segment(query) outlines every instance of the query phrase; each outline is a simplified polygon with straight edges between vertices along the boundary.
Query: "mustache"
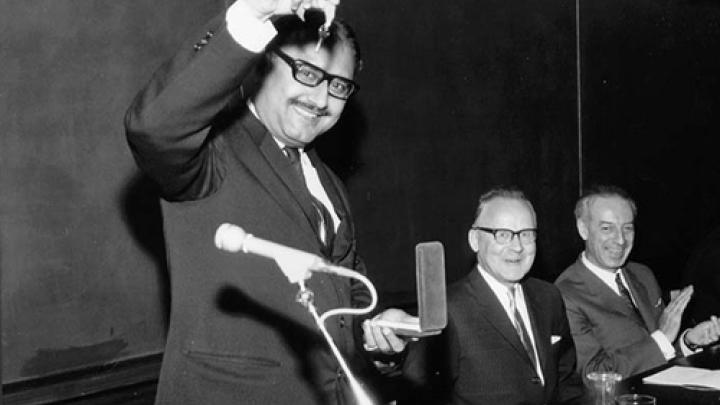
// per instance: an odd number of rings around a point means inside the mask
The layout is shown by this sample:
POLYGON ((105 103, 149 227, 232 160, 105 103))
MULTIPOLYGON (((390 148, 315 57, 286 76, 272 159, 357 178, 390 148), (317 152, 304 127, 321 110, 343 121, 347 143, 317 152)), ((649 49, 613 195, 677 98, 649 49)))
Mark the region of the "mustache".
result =
POLYGON ((304 101, 298 99, 294 99, 290 101, 290 105, 297 105, 312 112, 314 114, 320 116, 325 116, 329 115, 328 107, 319 107, 313 103, 304 101))

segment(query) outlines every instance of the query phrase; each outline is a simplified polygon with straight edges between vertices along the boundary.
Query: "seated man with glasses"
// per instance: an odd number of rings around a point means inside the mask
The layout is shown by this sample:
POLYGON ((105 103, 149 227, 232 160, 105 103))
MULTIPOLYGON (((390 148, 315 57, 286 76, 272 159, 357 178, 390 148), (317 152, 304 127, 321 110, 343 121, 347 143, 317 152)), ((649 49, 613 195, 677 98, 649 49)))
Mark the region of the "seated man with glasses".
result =
POLYGON ((575 212, 577 231, 585 243, 585 249, 577 260, 560 275, 556 281, 566 303, 568 318, 577 350, 578 370, 584 378, 592 371, 615 371, 625 378, 661 365, 679 354, 688 355, 701 346, 715 342, 720 334, 720 323, 715 317, 679 334, 682 314, 693 292, 692 286, 687 287, 665 307, 660 287, 651 270, 642 264, 627 261, 634 243, 635 231, 636 204, 624 190, 613 186, 596 186, 585 192, 577 202, 575 212))
MULTIPOLYGON (((339 178, 325 165, 311 145, 314 140, 336 124, 348 100, 358 88, 353 80, 361 65, 360 50, 350 26, 338 20, 327 23, 318 6, 332 16, 338 0, 238 0, 201 30, 204 34, 185 45, 173 59, 165 63, 136 98, 126 116, 127 137, 139 166, 159 185, 171 286, 171 309, 168 335, 157 392, 157 404, 321 404, 352 403, 356 392, 312 316, 296 299, 299 285, 291 284, 273 260, 242 253, 232 254, 215 249, 213 239, 219 224, 235 223, 254 236, 315 254, 334 264, 365 273, 364 265, 358 254, 348 196, 339 178)), ((373 357, 403 351, 407 342, 390 331, 366 323, 363 332, 353 318, 343 315, 329 318, 324 327, 358 379, 366 383, 374 370, 373 357)), ((365 307, 370 300, 368 291, 359 283, 325 273, 314 273, 305 284, 314 294, 314 303, 321 313, 334 308, 365 307)), ((379 319, 397 321, 408 315, 397 309, 378 314, 379 319)))
POLYGON ((474 222, 468 233, 468 241, 477 258, 477 264, 469 274, 448 288, 448 324, 438 341, 425 345, 421 342, 412 346, 405 370, 407 379, 421 386, 433 385, 439 388, 431 395, 424 393, 413 401, 417 403, 488 404, 558 404, 579 403, 583 394, 581 380, 575 372, 575 351, 562 299, 557 288, 550 283, 527 276, 536 255, 536 216, 532 205, 520 190, 494 189, 480 197, 474 222), (435 380, 427 380, 429 376, 440 376, 435 380))

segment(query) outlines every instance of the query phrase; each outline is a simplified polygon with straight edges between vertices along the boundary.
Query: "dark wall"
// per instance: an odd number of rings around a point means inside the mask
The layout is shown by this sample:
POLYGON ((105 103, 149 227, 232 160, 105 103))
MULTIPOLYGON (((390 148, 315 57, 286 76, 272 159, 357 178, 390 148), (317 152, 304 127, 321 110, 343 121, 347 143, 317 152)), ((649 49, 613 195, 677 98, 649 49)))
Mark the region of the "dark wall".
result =
MULTIPOLYGON (((492 186, 500 184, 520 186, 536 205, 541 229, 540 254, 534 274, 551 279, 576 252, 568 247, 575 238, 563 230, 572 225, 571 206, 578 187, 576 140, 574 6, 570 1, 472 1, 443 3, 410 1, 398 2, 365 1, 343 3, 343 15, 355 22, 367 62, 359 78, 362 88, 357 97, 361 118, 354 118, 356 111, 348 110, 353 128, 362 128, 362 135, 351 150, 343 149, 353 163, 347 179, 358 224, 360 246, 375 281, 384 293, 414 290, 414 244, 424 240, 440 240, 445 245, 448 279, 453 280, 469 271, 473 257, 467 243, 467 231, 472 223, 478 196, 492 186)), ((348 135, 340 128, 323 141, 348 135)))
MULTIPOLYGON (((541 231, 534 275, 551 281, 580 251, 571 212, 580 182, 612 182, 626 187, 640 201, 639 242, 633 256, 654 266, 665 286, 671 286, 692 244, 720 220, 714 135, 716 131, 718 7, 717 2, 664 2, 617 0, 583 5, 581 16, 583 107, 583 149, 578 152, 576 95, 575 2, 567 0, 528 1, 464 0, 443 3, 413 0, 343 2, 337 14, 353 23, 362 43, 367 66, 358 78, 362 89, 335 130, 321 139, 321 152, 347 182, 357 220, 360 247, 385 303, 407 298, 414 289, 413 247, 419 241, 439 240, 445 244, 449 282, 468 272, 473 259, 465 238, 479 195, 497 183, 521 186, 535 204, 541 231)), ((161 229, 155 189, 136 169, 124 139, 122 117, 131 99, 160 63, 226 2, 86 1, 7 1, 0 17, 0 116, 4 133, 0 140, 0 260, 2 294, 3 384, 156 353, 162 350, 168 297, 161 229)))
MULTIPOLYGON (((154 186, 136 170, 123 136, 122 117, 131 99, 156 68, 209 17, 224 6, 223 2, 14 2, 3 14, 2 94, 1 183, 0 264, 2 271, 3 383, 20 381, 162 351, 168 296, 160 220, 154 186)), ((465 238, 479 194, 494 184, 514 184, 526 190, 537 207, 543 232, 536 274, 549 278, 567 261, 566 246, 573 238, 560 230, 571 224, 567 212, 577 186, 575 136, 574 28, 572 3, 556 0, 545 2, 459 1, 440 8, 436 2, 387 1, 344 2, 337 13, 354 23, 364 48, 366 67, 359 78, 362 89, 335 132, 324 137, 323 153, 347 181, 358 222, 360 246, 385 302, 414 291, 414 244, 428 239, 444 242, 450 281, 467 272, 473 260, 465 238)))
POLYGON ((638 233, 631 259, 646 263, 653 268, 662 286, 667 289, 679 287, 682 271, 692 248, 720 224, 720 166, 717 155, 720 126, 720 61, 717 51, 720 47, 720 3, 713 1, 610 0, 583 3, 581 22, 583 87, 584 179, 585 183, 610 182, 620 184, 636 197, 639 206, 638 233))
POLYGON ((138 174, 124 138, 122 116, 134 95, 165 56, 199 24, 224 5, 220 2, 91 1, 48 1, 5 1, 0 18, 0 120, 3 132, 0 141, 0 269, 2 273, 2 382, 9 383, 158 352, 163 348, 167 296, 159 209, 153 186, 138 174))

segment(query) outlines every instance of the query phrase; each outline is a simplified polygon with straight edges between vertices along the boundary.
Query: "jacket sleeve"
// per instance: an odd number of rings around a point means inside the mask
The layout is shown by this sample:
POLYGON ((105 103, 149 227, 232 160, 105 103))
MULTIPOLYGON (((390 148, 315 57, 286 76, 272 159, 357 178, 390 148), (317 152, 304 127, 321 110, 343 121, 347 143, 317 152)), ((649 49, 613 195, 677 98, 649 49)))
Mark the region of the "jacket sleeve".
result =
POLYGON ((126 135, 134 156, 140 167, 160 185, 164 196, 169 199, 190 199, 211 193, 222 178, 222 168, 211 156, 214 148, 208 138, 220 114, 238 94, 241 83, 251 70, 257 54, 246 50, 235 42, 227 31, 223 12, 204 27, 201 34, 183 46, 180 51, 160 68, 136 97, 125 115, 126 135))
POLYGON ((577 352, 578 370, 584 380, 587 374, 594 371, 614 371, 620 373, 624 377, 630 376, 663 364, 667 362, 657 344, 649 334, 643 338, 623 346, 611 350, 604 348, 601 342, 595 337, 593 329, 595 322, 602 321, 597 319, 593 320, 586 313, 572 298, 565 294, 564 296, 568 320, 577 352))
POLYGON ((581 378, 577 372, 577 360, 576 351, 572 335, 570 329, 563 300, 558 290, 555 290, 556 313, 554 329, 561 338, 558 343, 561 345, 558 349, 558 364, 557 368, 558 386, 558 391, 557 402, 560 404, 580 404, 584 399, 583 395, 585 394, 583 383, 581 378))

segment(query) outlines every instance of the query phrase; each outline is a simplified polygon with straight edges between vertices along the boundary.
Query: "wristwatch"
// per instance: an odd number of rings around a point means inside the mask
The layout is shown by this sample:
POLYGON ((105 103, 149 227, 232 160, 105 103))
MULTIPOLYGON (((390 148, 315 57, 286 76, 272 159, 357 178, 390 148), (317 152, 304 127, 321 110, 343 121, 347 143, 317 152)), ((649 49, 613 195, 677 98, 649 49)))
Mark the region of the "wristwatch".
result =
POLYGON ((696 351, 699 347, 700 349, 700 345, 691 343, 687 340, 687 333, 686 333, 684 334, 683 335, 683 343, 692 351, 696 351))

